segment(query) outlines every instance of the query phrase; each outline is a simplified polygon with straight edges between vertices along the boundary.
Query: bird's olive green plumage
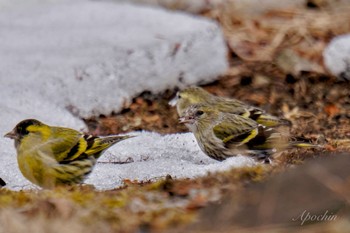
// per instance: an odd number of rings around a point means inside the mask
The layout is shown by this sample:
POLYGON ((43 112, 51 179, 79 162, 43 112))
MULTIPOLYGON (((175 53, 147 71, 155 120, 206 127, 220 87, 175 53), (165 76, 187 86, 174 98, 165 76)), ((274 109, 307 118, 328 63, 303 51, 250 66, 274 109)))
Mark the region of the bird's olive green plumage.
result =
POLYGON ((4 136, 15 140, 15 147, 17 151, 17 159, 20 170, 25 177, 33 183, 44 188, 52 188, 61 185, 69 185, 81 183, 92 170, 97 160, 106 149, 118 142, 131 137, 132 136, 117 136, 97 137, 83 134, 75 130, 67 128, 50 126, 34 119, 29 119, 19 122, 13 130, 4 136))
POLYGON ((195 104, 209 104, 213 108, 221 112, 231 113, 239 115, 246 118, 249 118, 264 126, 273 127, 283 125, 290 125, 290 121, 276 117, 266 113, 265 111, 259 108, 252 106, 246 104, 238 100, 234 99, 226 98, 213 95, 203 89, 199 87, 190 87, 183 90, 179 91, 174 99, 170 102, 172 105, 176 105, 178 113, 180 117, 184 114, 184 112, 190 105, 195 104))
MULTIPOLYGON (((209 105, 203 104, 195 104, 189 106, 184 112, 183 116, 180 118, 180 122, 185 124, 194 134, 197 141, 201 149, 210 157, 217 160, 223 160, 229 157, 235 156, 238 154, 249 154, 267 161, 269 156, 272 152, 290 147, 300 147, 298 144, 306 145, 307 143, 295 142, 290 142, 289 135, 274 128, 263 126, 251 119, 243 117, 239 115, 229 113, 221 112, 209 105)), ((308 144, 308 147, 314 147, 316 145, 308 144)))

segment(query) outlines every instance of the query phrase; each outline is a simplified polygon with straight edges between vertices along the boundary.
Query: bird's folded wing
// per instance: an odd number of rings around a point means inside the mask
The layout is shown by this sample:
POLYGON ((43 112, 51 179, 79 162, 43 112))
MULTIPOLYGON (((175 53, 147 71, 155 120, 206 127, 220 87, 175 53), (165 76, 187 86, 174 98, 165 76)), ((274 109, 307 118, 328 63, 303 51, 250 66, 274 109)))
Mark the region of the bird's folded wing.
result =
POLYGON ((83 155, 87 147, 87 143, 82 134, 77 131, 68 129, 63 129, 58 128, 53 130, 53 136, 49 141, 49 145, 56 160, 60 163, 62 163, 75 160, 76 159, 83 155))
POLYGON ((238 146, 242 145, 246 143, 256 136, 258 132, 257 130, 258 124, 252 120, 236 115, 231 114, 219 123, 213 127, 213 131, 215 136, 221 140, 224 144, 238 146))

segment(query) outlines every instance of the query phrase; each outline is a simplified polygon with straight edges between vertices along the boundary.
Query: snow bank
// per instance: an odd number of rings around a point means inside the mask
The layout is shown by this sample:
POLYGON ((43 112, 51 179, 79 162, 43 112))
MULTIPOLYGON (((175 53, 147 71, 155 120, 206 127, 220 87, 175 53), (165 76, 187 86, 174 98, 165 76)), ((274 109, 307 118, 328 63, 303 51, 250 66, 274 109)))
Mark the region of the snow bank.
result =
POLYGON ((46 99, 83 117, 102 114, 109 114, 113 111, 118 111, 134 97, 146 90, 156 93, 179 86, 211 81, 227 69, 226 48, 221 31, 217 24, 209 20, 184 14, 170 12, 160 9, 108 2, 78 0, 67 2, 63 1, 3 10, 0 15, 1 28, 0 49, 0 77, 5 80, 0 90, 9 88, 19 91, 25 85, 28 90, 39 94, 46 99))
POLYGON ((205 175, 209 172, 226 170, 234 167, 251 166, 257 163, 250 158, 241 156, 228 159, 222 162, 214 160, 205 155, 200 149, 192 133, 173 134, 163 136, 157 133, 143 132, 136 137, 122 142, 113 147, 104 154, 100 159, 94 171, 86 182, 94 185, 100 189, 109 189, 117 187, 123 184, 122 181, 126 179, 142 181, 151 180, 162 178, 169 174, 174 178, 192 178, 205 175), (122 164, 124 161, 129 163, 122 164))

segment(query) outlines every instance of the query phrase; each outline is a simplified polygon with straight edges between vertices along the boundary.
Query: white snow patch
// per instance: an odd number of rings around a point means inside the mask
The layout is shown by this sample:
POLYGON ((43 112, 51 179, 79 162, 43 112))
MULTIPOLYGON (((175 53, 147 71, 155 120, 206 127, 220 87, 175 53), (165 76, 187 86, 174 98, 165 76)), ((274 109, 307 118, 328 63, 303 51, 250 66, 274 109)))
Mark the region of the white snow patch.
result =
POLYGON ((83 117, 102 114, 108 115, 113 111, 118 111, 134 97, 145 90, 157 93, 178 86, 189 85, 201 82, 210 82, 227 70, 226 47, 221 30, 216 23, 205 18, 148 7, 108 2, 77 0, 40 4, 27 4, 0 11, 0 77, 2 84, 0 90, 9 88, 18 92, 25 86, 28 91, 37 93, 44 98, 83 117))
POLYGON ((342 80, 347 79, 345 80, 350 80, 350 34, 346 34, 348 35, 343 35, 335 37, 325 49, 323 53, 324 62, 326 67, 332 74, 336 76, 340 79, 342 80))

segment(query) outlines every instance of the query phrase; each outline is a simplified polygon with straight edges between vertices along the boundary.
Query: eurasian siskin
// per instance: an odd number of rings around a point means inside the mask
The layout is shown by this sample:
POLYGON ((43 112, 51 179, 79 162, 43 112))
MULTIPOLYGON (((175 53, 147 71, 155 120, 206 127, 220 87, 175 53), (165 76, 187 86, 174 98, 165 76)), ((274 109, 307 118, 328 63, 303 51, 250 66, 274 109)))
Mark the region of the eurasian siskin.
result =
POLYGON ((97 160, 106 149, 115 144, 133 136, 117 136, 97 137, 83 134, 75 130, 67 128, 50 126, 34 119, 26 119, 17 124, 13 130, 4 136, 13 139, 14 139, 17 152, 17 159, 20 171, 28 180, 37 185, 44 188, 51 188, 62 185, 69 185, 81 183, 91 172, 97 160))
POLYGON ((231 113, 239 115, 246 118, 249 118, 264 126, 273 127, 283 125, 290 125, 290 121, 276 117, 266 113, 265 111, 261 109, 244 103, 236 99, 225 98, 213 95, 203 89, 199 87, 190 87, 183 90, 179 91, 174 99, 169 102, 169 104, 177 107, 177 111, 180 117, 184 114, 185 109, 186 109, 192 104, 209 104, 213 108, 221 112, 231 113))
POLYGON ((246 118, 239 115, 229 113, 221 112, 209 105, 201 104, 195 104, 189 106, 184 112, 183 116, 180 118, 180 122, 186 125, 194 135, 202 151, 212 158, 220 161, 238 154, 247 154, 268 162, 271 154, 277 150, 281 150, 290 147, 319 147, 308 143, 295 141, 291 141, 288 133, 281 132, 274 128, 264 126, 249 118, 246 118))

